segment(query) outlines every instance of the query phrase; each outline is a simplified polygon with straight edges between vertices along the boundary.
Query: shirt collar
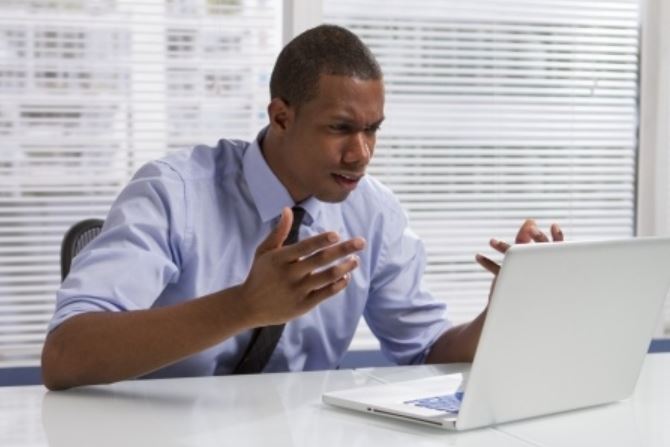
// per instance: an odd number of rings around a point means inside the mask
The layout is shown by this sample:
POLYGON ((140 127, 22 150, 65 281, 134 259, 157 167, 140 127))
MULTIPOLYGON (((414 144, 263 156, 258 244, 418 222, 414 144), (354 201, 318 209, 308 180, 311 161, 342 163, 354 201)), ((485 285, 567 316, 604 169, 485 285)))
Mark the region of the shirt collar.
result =
MULTIPOLYGON (((244 176, 258 212, 263 222, 267 222, 278 217, 284 207, 292 207, 296 205, 289 193, 268 165, 261 151, 260 143, 267 132, 268 126, 261 130, 256 138, 250 145, 244 156, 243 163, 244 176)), ((305 225, 311 225, 321 214, 323 203, 313 196, 298 204, 307 211, 303 221, 305 225)))

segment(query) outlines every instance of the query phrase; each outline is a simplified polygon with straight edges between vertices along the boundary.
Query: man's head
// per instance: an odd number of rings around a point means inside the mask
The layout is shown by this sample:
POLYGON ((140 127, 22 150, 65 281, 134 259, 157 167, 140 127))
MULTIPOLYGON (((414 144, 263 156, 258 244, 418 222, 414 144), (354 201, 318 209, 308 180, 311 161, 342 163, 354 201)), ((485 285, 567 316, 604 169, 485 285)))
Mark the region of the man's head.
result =
POLYGON ((353 33, 339 26, 324 24, 306 31, 296 37, 283 48, 276 61, 270 80, 270 98, 280 98, 295 109, 316 96, 320 75, 331 75, 353 77, 363 80, 382 80, 381 68, 367 46, 353 33))
POLYGON ((270 87, 272 99, 268 109, 270 120, 270 129, 263 144, 264 155, 270 166, 297 203, 313 195, 322 201, 337 202, 345 199, 364 174, 376 142, 376 132, 384 118, 384 93, 381 69, 368 48, 351 31, 332 25, 323 25, 300 34, 281 51, 273 71, 270 87))

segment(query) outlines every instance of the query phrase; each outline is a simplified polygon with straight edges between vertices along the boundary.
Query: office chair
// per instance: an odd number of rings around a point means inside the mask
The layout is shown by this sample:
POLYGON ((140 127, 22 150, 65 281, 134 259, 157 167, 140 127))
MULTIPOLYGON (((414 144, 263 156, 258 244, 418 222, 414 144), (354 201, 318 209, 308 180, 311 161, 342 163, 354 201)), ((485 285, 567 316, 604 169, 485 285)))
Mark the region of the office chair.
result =
POLYGON ((62 242, 60 255, 61 269, 61 280, 63 281, 69 273, 71 264, 74 257, 91 241, 99 234, 103 225, 104 221, 100 219, 87 219, 79 222, 72 226, 65 234, 62 242))

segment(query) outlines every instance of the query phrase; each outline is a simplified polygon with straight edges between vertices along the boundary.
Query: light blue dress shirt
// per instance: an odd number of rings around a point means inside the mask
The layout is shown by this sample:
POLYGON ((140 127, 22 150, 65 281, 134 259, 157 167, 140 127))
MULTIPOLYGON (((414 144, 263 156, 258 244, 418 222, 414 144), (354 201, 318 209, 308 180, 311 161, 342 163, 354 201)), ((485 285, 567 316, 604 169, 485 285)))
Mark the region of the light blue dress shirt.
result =
MULTIPOLYGON (((71 272, 57 293, 56 311, 49 327, 50 331, 72 316, 90 311, 128 311, 166 306, 203 296, 242 283, 249 272, 256 248, 275 226, 282 208, 295 205, 289 194, 266 163, 257 140, 250 142, 221 140, 216 148, 199 146, 147 164, 139 170, 111 207, 101 234, 74 259, 71 272)), ((361 180, 357 188, 342 203, 327 203, 311 198, 301 204, 307 211, 300 229, 300 240, 327 231, 337 231, 343 240, 358 236, 365 238, 368 244, 359 254, 360 262, 347 288, 299 318, 288 322, 265 371, 294 371, 336 368, 347 350, 362 315, 380 342, 383 353, 398 365, 422 363, 431 345, 449 325, 445 317, 445 305, 434 298, 421 286, 426 255, 422 243, 410 229, 404 213, 390 190, 368 175, 361 180)), ((251 331, 246 331, 202 352, 152 373, 151 377, 212 375, 215 370, 225 373, 232 371, 250 340, 251 331)))

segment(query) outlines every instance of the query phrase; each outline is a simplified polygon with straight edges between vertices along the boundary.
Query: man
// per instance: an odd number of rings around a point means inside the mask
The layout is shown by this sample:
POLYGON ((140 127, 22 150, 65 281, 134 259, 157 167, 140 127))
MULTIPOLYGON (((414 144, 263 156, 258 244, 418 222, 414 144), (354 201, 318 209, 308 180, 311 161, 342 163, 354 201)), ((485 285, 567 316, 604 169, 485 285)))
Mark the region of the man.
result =
MULTIPOLYGON (((198 147, 143 166, 112 206, 101 234, 77 257, 58 294, 57 307, 44 348, 42 360, 44 383, 52 390, 142 376, 156 377, 335 368, 346 351, 362 315, 379 339, 384 353, 397 363, 472 361, 486 311, 468 324, 451 327, 444 318, 444 306, 421 287, 425 257, 422 244, 409 229, 405 216, 391 192, 364 172, 373 154, 377 132, 384 119, 384 90, 381 70, 366 46, 352 32, 326 24, 297 36, 279 55, 270 82, 269 124, 252 143, 221 140, 216 148, 198 147), (259 340, 269 339, 267 354, 256 369, 244 367, 261 349, 259 340), (283 243, 299 234, 300 240, 288 246, 283 243), (290 208, 297 204, 296 224, 290 208)), ((520 230, 516 242, 548 241, 530 220, 520 230)), ((478 254, 477 261, 495 274, 499 266, 478 254)), ((492 246, 503 253, 508 248, 504 242, 492 241, 492 246)), ((552 238, 562 240, 559 228, 553 226, 552 238)))

